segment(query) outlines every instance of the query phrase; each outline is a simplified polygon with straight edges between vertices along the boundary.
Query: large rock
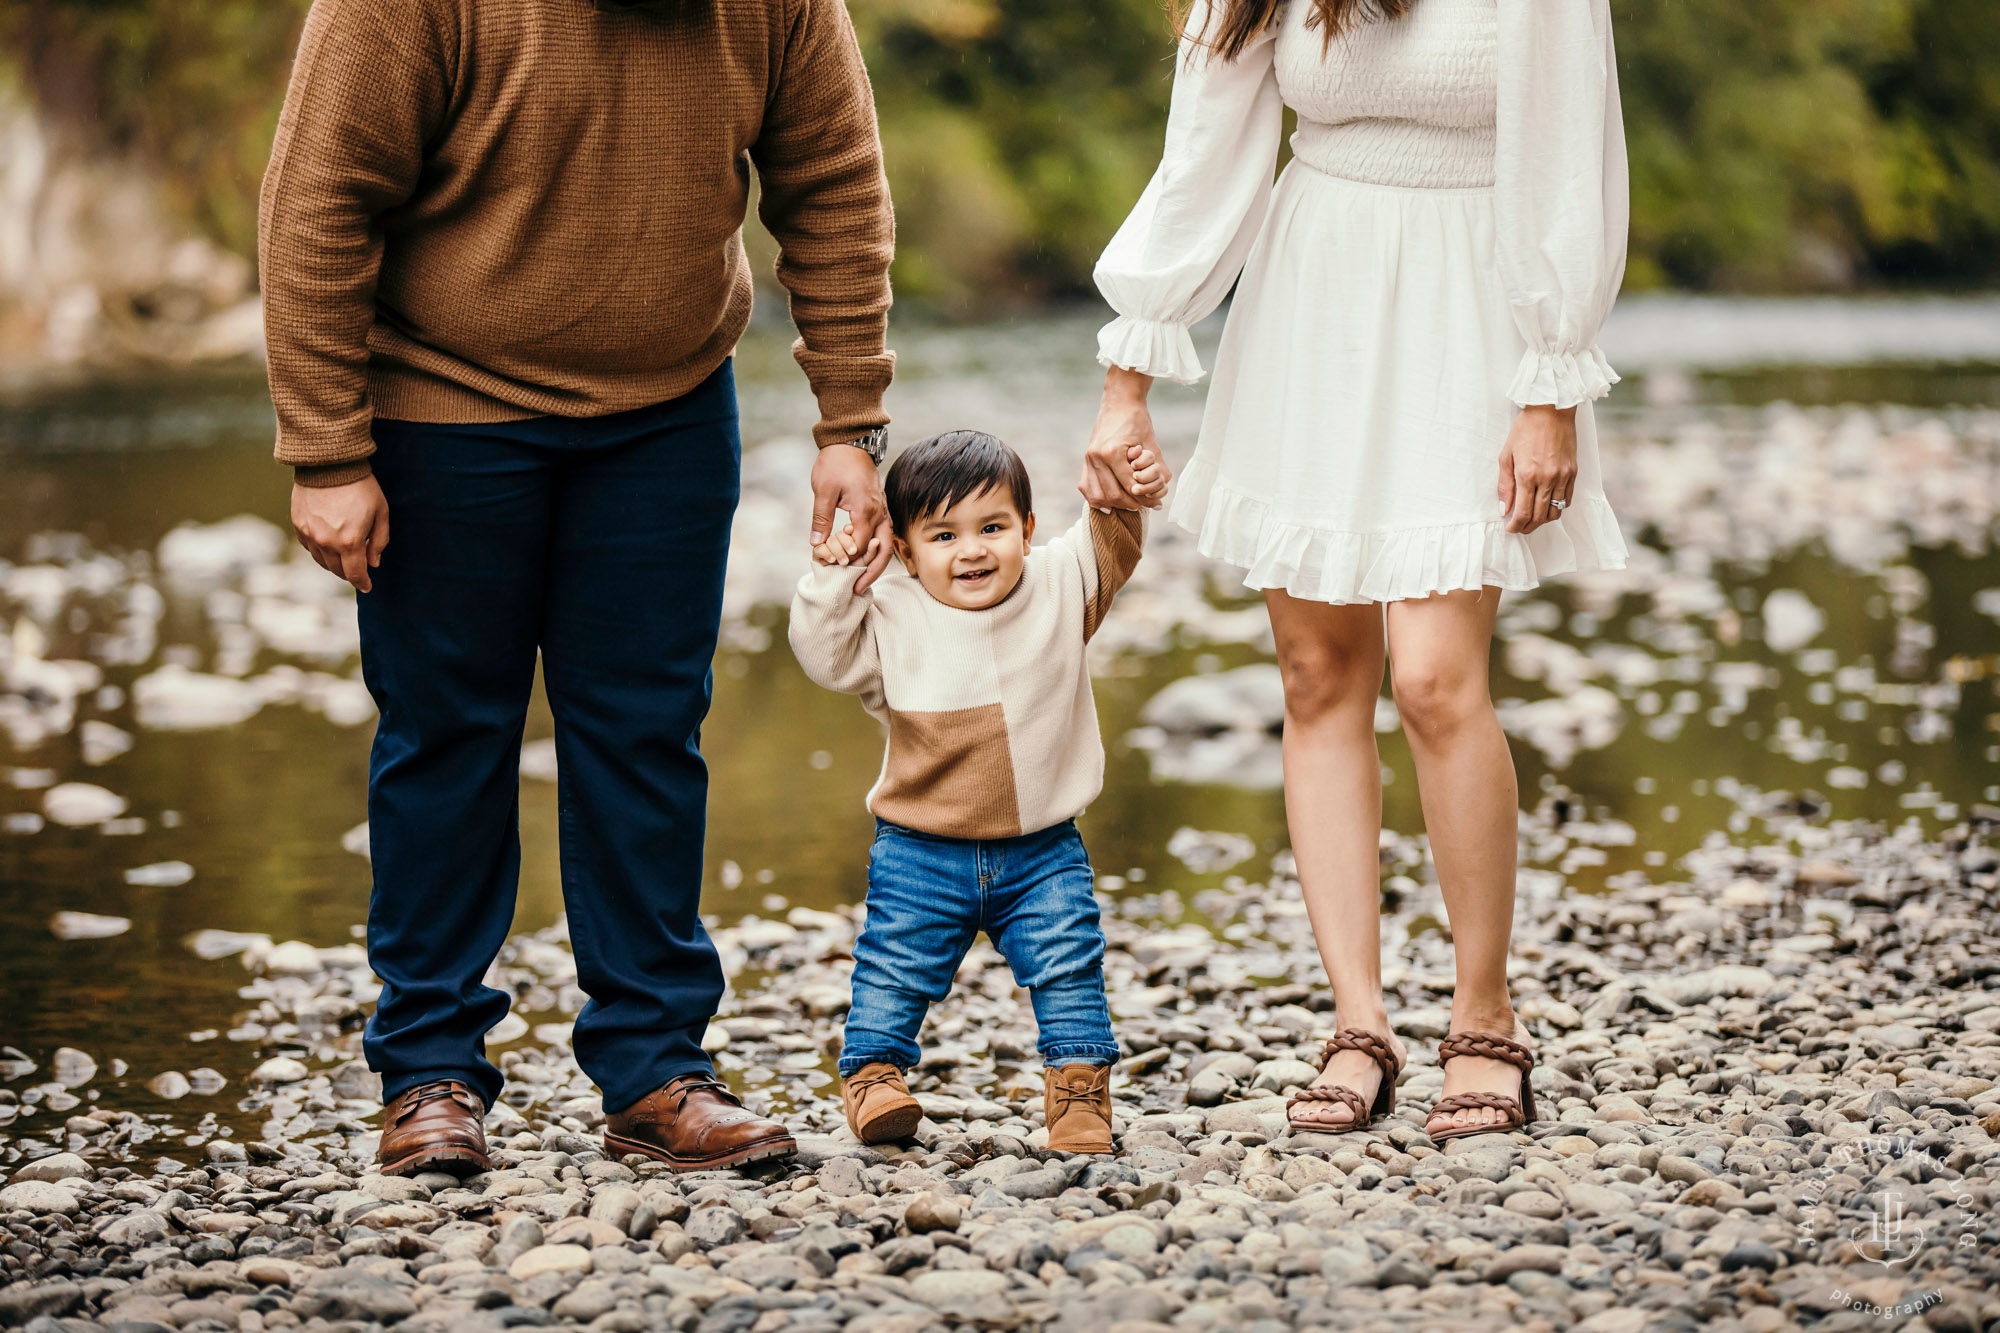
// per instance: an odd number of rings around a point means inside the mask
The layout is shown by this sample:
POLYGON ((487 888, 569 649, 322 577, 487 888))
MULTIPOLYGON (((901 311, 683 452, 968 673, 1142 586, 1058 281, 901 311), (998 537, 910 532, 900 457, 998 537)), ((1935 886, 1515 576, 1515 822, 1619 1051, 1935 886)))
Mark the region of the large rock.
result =
POLYGON ((1275 1058, 1259 1064, 1251 1087, 1261 1091, 1281 1093, 1308 1086, 1317 1078, 1319 1070, 1316 1066, 1300 1060, 1289 1058, 1275 1058))
POLYGON ((721 1275, 761 1289, 772 1288, 783 1290, 813 1285, 819 1277, 817 1270, 805 1259, 795 1255, 769 1252, 770 1247, 765 1246, 737 1256, 723 1264, 718 1271, 721 1275))
POLYGON ((54 1079, 66 1089, 72 1089, 83 1086, 96 1076, 98 1069, 96 1061, 87 1053, 72 1047, 57 1048, 51 1058, 51 1073, 54 1079))
POLYGON ((427 1187, 408 1177, 373 1174, 364 1176, 357 1182, 356 1189, 372 1198, 392 1202, 429 1202, 433 1196, 427 1187))
POLYGON ((618 1302, 618 1293, 608 1281, 590 1280, 581 1283, 551 1307, 551 1312, 559 1319, 588 1323, 601 1317, 615 1308, 618 1302))
POLYGON ((986 1270, 925 1271, 910 1280, 911 1295, 918 1301, 950 1319, 978 1322, 1006 1321, 1011 1312, 1005 1296, 1009 1284, 1006 1275, 986 1270))
POLYGON ((48 929, 56 939, 68 941, 87 940, 107 938, 125 933, 131 926, 130 918, 73 911, 59 911, 52 914, 48 922, 48 929))
POLYGON ((0 1212, 19 1209, 39 1215, 61 1214, 73 1216, 79 1209, 79 1202, 74 1192, 63 1184, 45 1181, 27 1180, 0 1189, 0 1212))
POLYGON ((167 1100, 177 1100, 188 1095, 192 1089, 191 1081, 182 1072, 170 1070, 157 1075, 147 1082, 146 1086, 157 1096, 167 1100))
POLYGON ((143 1210, 111 1218, 99 1228, 98 1237, 103 1243, 135 1250, 164 1239, 168 1233, 166 1221, 159 1213, 149 1210, 143 1210))
POLYGON ((325 1319, 330 1322, 357 1321, 388 1324, 407 1318, 417 1311, 412 1295, 380 1272, 341 1268, 326 1270, 308 1280, 307 1288, 292 1307, 304 1319, 325 1319))
POLYGON ((1270 1138, 1284 1129, 1284 1101, 1280 1098, 1265 1098, 1259 1100, 1234 1103, 1220 1107, 1210 1112, 1205 1123, 1206 1131, 1211 1134, 1223 1132, 1248 1133, 1261 1133, 1270 1138))
POLYGON ((317 949, 304 941, 290 940, 273 945, 263 956, 260 967, 267 976, 310 978, 320 975, 325 969, 317 949))
POLYGON ((492 1248, 487 1255, 487 1261, 494 1267, 505 1270, 519 1257, 544 1243, 544 1232, 538 1221, 531 1217, 514 1216, 500 1226, 492 1248))
POLYGON ((1185 677, 1173 682, 1152 697, 1142 709, 1142 721, 1171 733, 1205 735, 1231 731, 1263 731, 1276 729, 1283 720, 1283 684, 1277 665, 1258 663, 1223 672, 1185 677))
POLYGON ((265 1061, 252 1071, 250 1078, 251 1082, 271 1084, 299 1082, 310 1076, 310 1069, 300 1061, 291 1057, 279 1056, 265 1061))
POLYGON ((132 683, 132 698, 140 727, 150 730, 204 730, 232 726, 248 719, 261 709, 267 700, 255 685, 240 679, 191 671, 172 662, 132 683))
POLYGON ((833 1198, 851 1197, 867 1192, 863 1178, 861 1161, 854 1157, 838 1157, 823 1164, 816 1173, 818 1186, 823 1193, 833 1198))
POLYGON ((1001 1183, 1000 1190, 1012 1198, 1041 1200, 1053 1198, 1069 1186, 1069 1175, 1059 1165, 1051 1164, 1040 1169, 1016 1174, 1001 1183))
POLYGON ((1677 1005, 1696 1005, 1716 998, 1759 997, 1776 985, 1776 977, 1763 967, 1744 965, 1723 965, 1679 976, 1662 978, 1651 987, 1677 1005))
POLYGON ((1565 1187, 1565 1199, 1570 1212, 1580 1218, 1599 1216, 1616 1217, 1630 1212, 1636 1206, 1630 1197, 1609 1187, 1585 1182, 1576 1182, 1565 1187))
POLYGON ((243 577, 251 571, 276 563, 286 550, 285 534, 272 523, 252 515, 239 515, 210 524, 183 522, 163 537, 156 548, 156 560, 163 573, 178 589, 196 591, 243 577))
POLYGON ((1502 1252, 1485 1268, 1484 1277, 1488 1283, 1503 1283, 1518 1272, 1535 1271, 1554 1274, 1560 1272, 1567 1255, 1566 1247, 1544 1244, 1518 1244, 1502 1252))
POLYGON ((705 1249, 735 1243, 743 1238, 745 1230, 742 1218, 732 1209, 723 1204, 696 1209, 684 1224, 684 1232, 705 1249))
POLYGON ((0 1325, 11 1327, 27 1324, 40 1319, 66 1315, 82 1304, 86 1293, 79 1284, 67 1280, 32 1285, 12 1287, 0 1292, 0 1325))
POLYGON ((605 1223, 623 1233, 631 1231, 631 1223, 642 1203, 639 1193, 625 1185, 609 1185, 598 1188, 592 1201, 588 1215, 590 1219, 605 1223))
POLYGON ((592 1261, 590 1250, 578 1245, 546 1244, 528 1250, 510 1263, 507 1270, 509 1276, 519 1283, 547 1274, 584 1274, 591 1271, 592 1261))
POLYGON ((626 1238, 625 1230, 608 1222, 587 1216, 573 1216, 560 1221, 547 1231, 548 1244, 581 1246, 587 1248, 621 1245, 626 1238))
POLYGON ((36 1181, 52 1183, 75 1179, 86 1180, 94 1178, 95 1170, 81 1157, 73 1153, 58 1153, 29 1163, 14 1174, 13 1183, 36 1181))
POLYGON ((1098 1242, 1107 1252, 1120 1259, 1136 1259, 1157 1253, 1158 1243, 1151 1227, 1135 1222, 1126 1222, 1107 1231, 1098 1242))
POLYGON ((1663 1180, 1688 1185, 1709 1179, 1714 1174, 1709 1169, 1690 1157, 1675 1155, 1667 1155, 1660 1158, 1657 1164, 1657 1173, 1663 1180))
POLYGON ((962 1209, 957 1200, 926 1192, 912 1200, 904 1214, 904 1221, 912 1233, 925 1233, 938 1231, 955 1232, 962 1222, 962 1209))
POLYGON ((43 795, 43 814, 50 822, 67 827, 86 827, 103 823, 124 813, 128 806, 127 799, 100 786, 85 783, 69 782, 50 787, 43 795))

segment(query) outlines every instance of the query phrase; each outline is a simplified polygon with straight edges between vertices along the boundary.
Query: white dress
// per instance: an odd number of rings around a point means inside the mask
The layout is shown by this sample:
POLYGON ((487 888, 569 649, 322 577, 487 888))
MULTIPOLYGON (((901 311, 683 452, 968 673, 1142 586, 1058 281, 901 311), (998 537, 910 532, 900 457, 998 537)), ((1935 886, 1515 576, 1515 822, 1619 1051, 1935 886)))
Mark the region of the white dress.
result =
POLYGON ((1245 585, 1335 604, 1389 601, 1487 585, 1526 590, 1550 574, 1624 567, 1626 548, 1603 491, 1591 406, 1617 379, 1595 342, 1624 274, 1628 180, 1607 0, 1418 0, 1403 18, 1365 17, 1325 48, 1308 3, 1291 0, 1283 16, 1230 62, 1182 42, 1161 166, 1096 266, 1096 283, 1119 316, 1100 333, 1100 361, 1189 384, 1203 374, 1187 328, 1215 309, 1241 274, 1215 365, 1197 451, 1179 478, 1170 518, 1198 535, 1200 550, 1246 570, 1245 585), (1518 406, 1577 406, 1579 472, 1570 509, 1531 535, 1506 533, 1497 461, 1518 406), (1272 187, 1284 105, 1298 111, 1295 157, 1272 187))

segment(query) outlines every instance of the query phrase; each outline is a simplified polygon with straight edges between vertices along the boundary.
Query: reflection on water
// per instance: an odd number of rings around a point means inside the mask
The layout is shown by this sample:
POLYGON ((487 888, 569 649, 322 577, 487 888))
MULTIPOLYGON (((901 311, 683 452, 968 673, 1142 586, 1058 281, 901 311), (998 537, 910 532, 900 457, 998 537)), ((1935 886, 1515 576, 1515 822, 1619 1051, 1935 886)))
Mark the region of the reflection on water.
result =
MULTIPOLYGON (((234 1085, 269 1048, 225 1035, 246 1010, 241 966, 184 948, 190 932, 216 928, 333 946, 351 940, 365 912, 369 871, 351 836, 363 820, 369 722, 353 703, 340 585, 265 559, 204 569, 192 546, 162 566, 161 540, 181 524, 284 516, 286 476, 266 460, 270 416, 257 378, 230 377, 51 390, 0 411, 0 725, 0 1040, 46 1071, 58 1047, 81 1048, 102 1071, 86 1090, 140 1110, 164 1105, 143 1085, 161 1070, 213 1067, 234 1085), (127 802, 110 822, 61 826, 50 791, 81 782, 127 802), (238 725, 163 730, 132 695, 149 678, 153 704, 244 709, 238 725), (57 941, 48 925, 58 911, 129 920, 122 934, 57 941), (223 680, 213 696, 161 693, 162 674, 223 680)), ((1624 872, 1664 879, 1719 829, 1745 829, 1744 792, 1782 793, 1840 816, 1942 826, 1999 801, 2000 560, 1992 545, 2000 417, 1950 402, 2000 402, 1993 369, 1784 371, 1628 383, 1605 412, 1607 472, 1636 549, 1633 569, 1508 600, 1494 679, 1522 771, 1524 802, 1565 802, 1566 832, 1528 846, 1531 891, 1589 890, 1624 872), (1901 401, 1902 410, 1765 409, 1778 393, 1802 402, 1901 401)), ((784 651, 781 600, 800 566, 810 402, 778 338, 757 336, 742 351, 747 488, 732 558, 731 614, 706 741, 713 777, 707 907, 719 919, 858 900, 870 823, 860 801, 880 762, 880 730, 852 700, 811 687, 784 651)), ((1262 614, 1175 534, 1157 530, 1140 578, 1107 629, 1097 694, 1110 751, 1106 790, 1083 824, 1106 889, 1177 905, 1228 873, 1259 878, 1286 844, 1262 614)), ((996 430, 1029 457, 1044 517, 1067 526, 1072 473, 1094 400, 1088 319, 903 336, 896 425, 901 440, 963 423, 996 430)), ((553 783, 524 779, 521 928, 542 928, 559 915, 553 783)), ((1410 757, 1386 702, 1379 718, 1387 825, 1410 834, 1422 828, 1410 757)), ((1199 393, 1161 386, 1158 418, 1171 455, 1186 456, 1199 415, 1199 393)), ((1389 839, 1383 857, 1387 892, 1414 893, 1430 876, 1416 844, 1389 839)), ((529 739, 551 733, 538 699, 529 739)))

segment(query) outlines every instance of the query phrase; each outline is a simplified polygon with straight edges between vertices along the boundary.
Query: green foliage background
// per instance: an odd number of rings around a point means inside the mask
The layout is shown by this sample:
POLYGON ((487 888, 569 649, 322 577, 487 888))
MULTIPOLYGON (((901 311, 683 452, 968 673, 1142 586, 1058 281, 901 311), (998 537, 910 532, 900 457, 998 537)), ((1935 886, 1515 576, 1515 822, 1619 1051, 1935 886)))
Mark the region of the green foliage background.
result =
MULTIPOLYGON (((2000 4, 1993 0, 1613 0, 1634 177, 1633 261, 1628 286, 1768 291, 1879 285, 1985 285, 2000 275, 2000 4)), ((1156 163, 1171 75, 1171 34, 1159 0, 849 0, 873 70, 899 218, 898 294, 957 312, 1087 291, 1090 265, 1156 163)), ((103 146, 162 166, 186 215, 233 249, 254 254, 255 197, 305 0, 0 0, 0 45, 46 110, 103 146)))

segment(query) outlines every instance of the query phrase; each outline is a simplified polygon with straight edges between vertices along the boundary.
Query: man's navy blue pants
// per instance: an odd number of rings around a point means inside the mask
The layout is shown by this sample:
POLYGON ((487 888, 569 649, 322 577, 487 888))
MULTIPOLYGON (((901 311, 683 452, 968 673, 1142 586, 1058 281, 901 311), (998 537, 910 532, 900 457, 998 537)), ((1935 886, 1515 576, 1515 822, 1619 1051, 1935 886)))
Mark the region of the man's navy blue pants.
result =
POLYGON ((538 652, 555 721, 562 889, 580 986, 590 996, 573 1029, 577 1060, 617 1112, 676 1075, 713 1068, 698 1042, 724 990, 718 956, 699 919, 707 776, 697 739, 709 704, 730 526, 739 495, 740 445, 732 372, 728 361, 693 392, 662 404, 608 416, 469 425, 376 421, 373 467, 389 503, 390 539, 359 608, 364 677, 381 713, 370 764, 369 813, 374 879, 368 919, 369 958, 384 987, 363 1039, 368 1064, 383 1076, 385 1098, 436 1078, 461 1078, 493 1105, 503 1078, 483 1055, 483 1034, 509 1010, 509 997, 482 980, 508 935, 517 893, 519 756, 538 652))

